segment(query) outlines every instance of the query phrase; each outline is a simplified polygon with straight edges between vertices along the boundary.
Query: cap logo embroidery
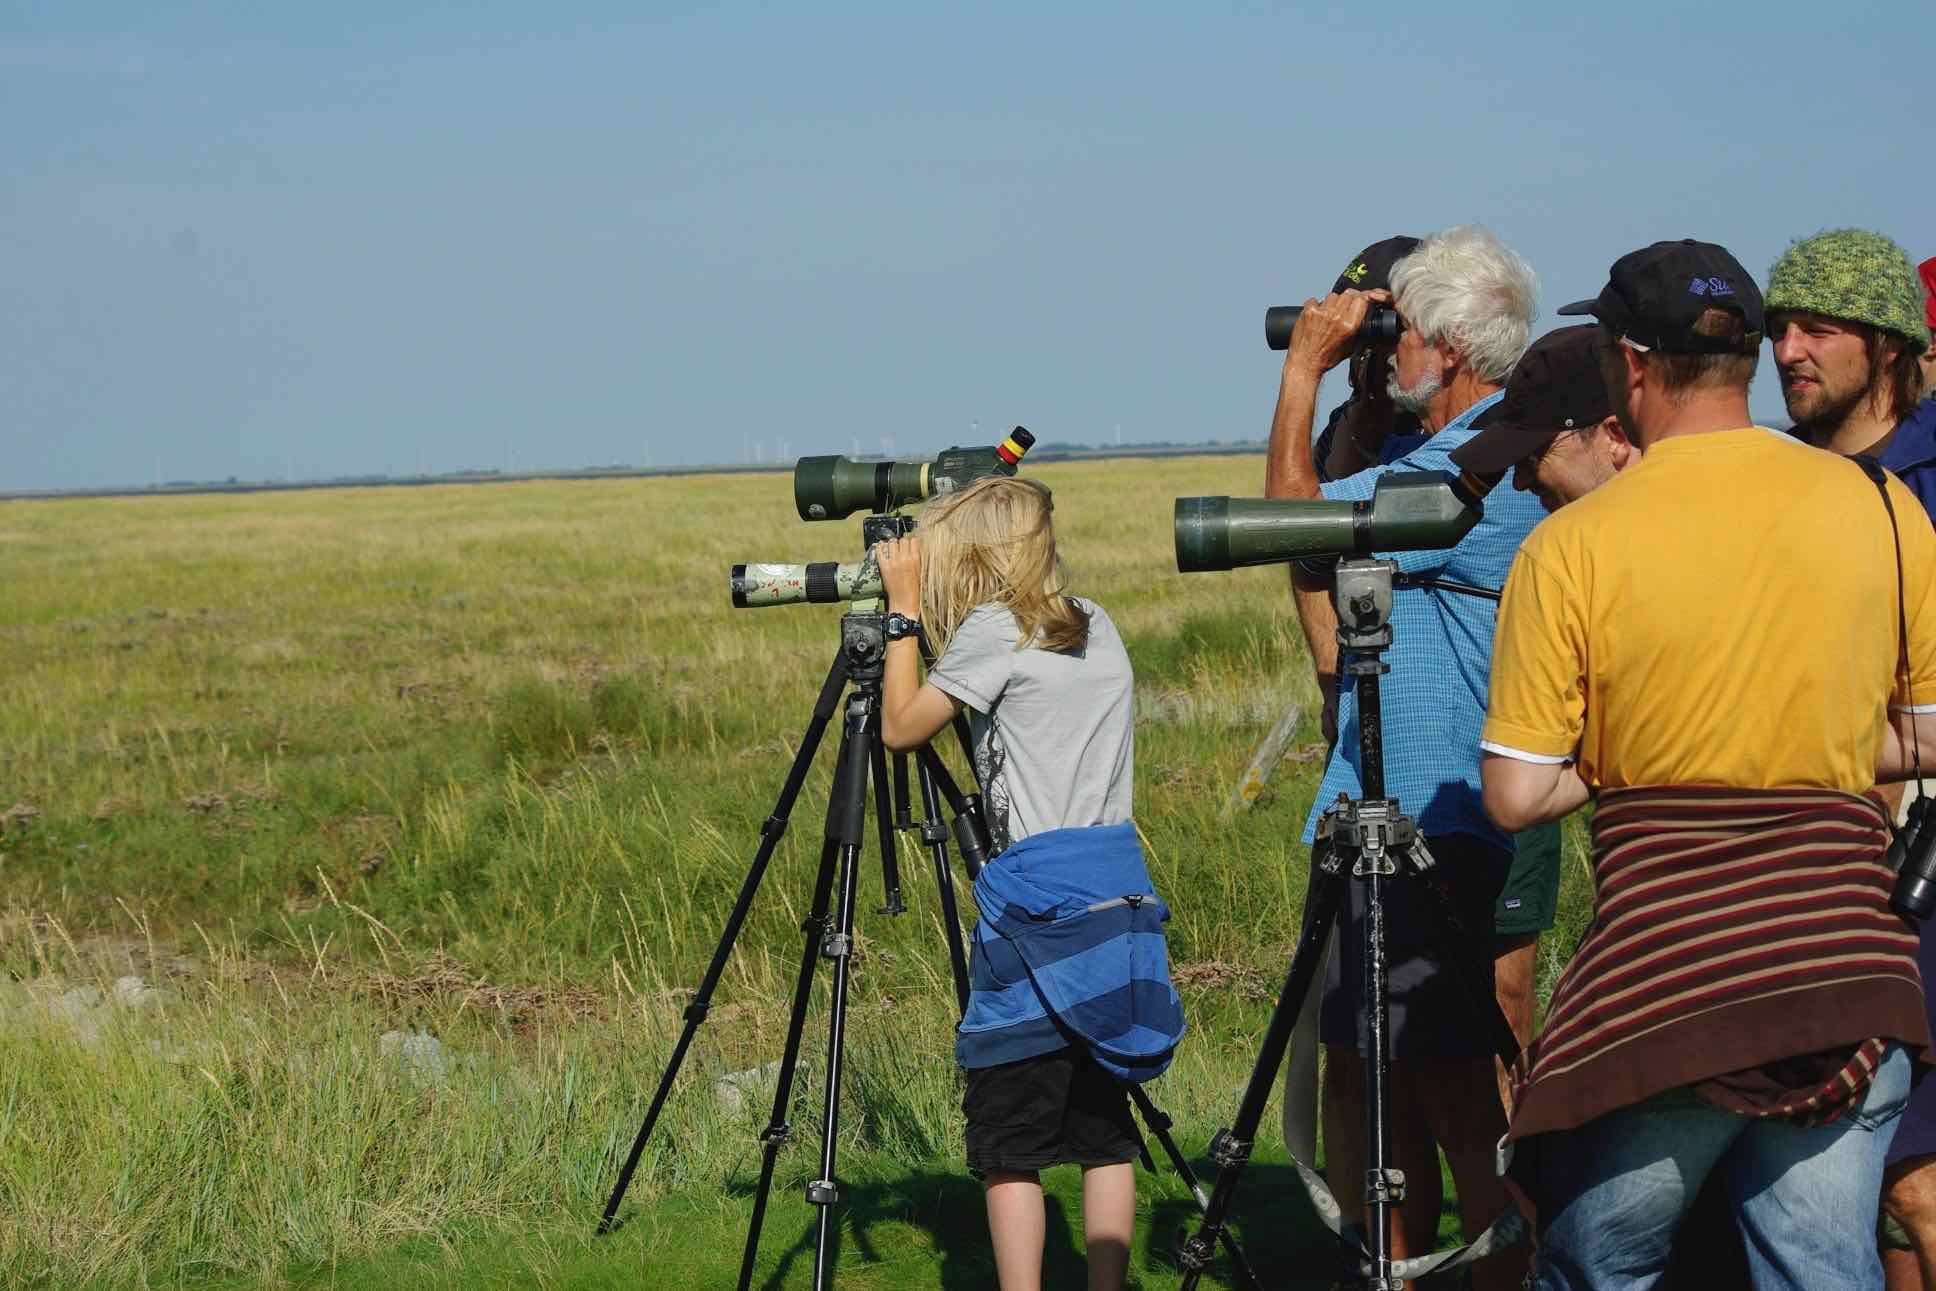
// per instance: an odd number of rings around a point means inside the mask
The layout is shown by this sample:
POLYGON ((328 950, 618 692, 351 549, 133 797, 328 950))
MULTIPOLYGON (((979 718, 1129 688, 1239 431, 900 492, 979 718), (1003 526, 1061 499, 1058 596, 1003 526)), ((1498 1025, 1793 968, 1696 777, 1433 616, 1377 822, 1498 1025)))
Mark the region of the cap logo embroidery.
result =
POLYGON ((1354 283, 1361 282, 1368 272, 1368 265, 1361 260, 1348 267, 1341 276, 1354 283))
POLYGON ((1689 288, 1689 293, 1698 296, 1710 295, 1717 296, 1731 296, 1735 294, 1733 286, 1727 279, 1718 276, 1702 278, 1698 276, 1693 278, 1689 288))

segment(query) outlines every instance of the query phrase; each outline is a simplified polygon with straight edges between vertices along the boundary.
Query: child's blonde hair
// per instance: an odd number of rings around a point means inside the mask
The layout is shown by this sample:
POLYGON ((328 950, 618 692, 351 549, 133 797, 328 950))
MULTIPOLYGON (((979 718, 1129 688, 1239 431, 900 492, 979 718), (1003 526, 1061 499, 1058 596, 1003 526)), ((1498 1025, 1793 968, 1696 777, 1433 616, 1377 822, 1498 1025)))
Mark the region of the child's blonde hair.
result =
POLYGON ((922 552, 922 611, 926 630, 938 657, 969 613, 982 604, 997 603, 1012 612, 1019 629, 1018 649, 1033 646, 1061 653, 1078 653, 1087 644, 1088 615, 1062 593, 1062 580, 1051 521, 1053 507, 1051 490, 1035 481, 1012 476, 990 476, 930 504, 921 514, 918 530, 922 552))

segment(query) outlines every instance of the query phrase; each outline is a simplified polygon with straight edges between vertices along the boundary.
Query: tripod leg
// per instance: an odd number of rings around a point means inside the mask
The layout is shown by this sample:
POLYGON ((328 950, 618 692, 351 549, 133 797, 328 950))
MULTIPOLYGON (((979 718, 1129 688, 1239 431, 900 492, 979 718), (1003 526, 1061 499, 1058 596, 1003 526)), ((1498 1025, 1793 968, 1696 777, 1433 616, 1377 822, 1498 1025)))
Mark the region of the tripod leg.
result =
MULTIPOLYGON (((986 860, 990 844, 979 793, 965 796, 955 784, 945 765, 931 746, 922 746, 917 755, 922 769, 945 799, 954 816, 953 830, 969 881, 974 882, 986 860)), ((938 813, 929 818, 938 822, 938 813)))
POLYGON ((924 748, 916 762, 924 815, 921 835, 929 848, 936 874, 943 923, 959 1011, 965 1013, 969 993, 968 962, 947 848, 946 833, 941 824, 942 794, 929 765, 932 753, 924 748))
POLYGON ((1343 860, 1335 850, 1327 849, 1322 859, 1312 858, 1321 871, 1313 876, 1310 893, 1312 912, 1296 949, 1233 1125, 1213 1137, 1208 1156, 1218 1168, 1217 1178, 1197 1232, 1179 1247, 1178 1260, 1185 1270, 1181 1291, 1193 1291, 1214 1256, 1239 1179, 1246 1164, 1301 1004, 1320 967, 1326 936, 1337 915, 1344 891, 1343 860))
POLYGON ((705 1021, 712 997, 776 846, 786 831, 790 814, 844 687, 847 676, 843 656, 836 656, 817 698, 806 732, 796 753, 772 814, 762 823, 760 843, 704 977, 684 1013, 685 1024, 612 1191, 596 1231, 602 1235, 612 1230, 617 1211, 699 1026, 705 1021))
POLYGON ((867 775, 870 762, 877 763, 878 718, 877 697, 862 691, 849 697, 844 729, 846 774, 839 820, 840 891, 835 930, 828 936, 823 953, 833 961, 827 1054, 823 1102, 821 1171, 807 1186, 807 1200, 819 1208, 816 1229, 814 1291, 824 1291, 831 1279, 831 1244, 834 1205, 838 1198, 835 1170, 838 1143, 839 1107, 847 997, 850 975, 857 875, 864 824, 867 775))
POLYGON ((1389 1070, 1388 987, 1382 897, 1383 878, 1374 865, 1366 877, 1366 909, 1363 932, 1365 993, 1368 1026, 1365 1076, 1367 1169, 1365 1200, 1371 1271, 1366 1286, 1396 1291, 1401 1284, 1391 1276, 1391 1225, 1393 1207, 1403 1199, 1403 1181, 1389 1165, 1386 1099, 1389 1070))
POLYGON ((825 948, 830 923, 830 911, 850 764, 851 737, 843 731, 827 808, 821 855, 810 910, 802 925, 804 937, 770 1117, 760 1137, 762 1148, 761 1170, 744 1248, 738 1290, 748 1291, 750 1284, 779 1151, 792 1136, 788 1116, 815 968, 825 948))
MULTIPOLYGON (((787 1119, 816 962, 821 956, 830 923, 829 910, 839 847, 830 835, 824 842, 810 913, 802 923, 805 937, 792 1000, 789 1023, 768 1124, 759 1137, 762 1145, 761 1170, 744 1248, 738 1289, 748 1291, 750 1284, 779 1151, 791 1137, 791 1127, 787 1119)), ((837 771, 835 792, 839 792, 837 771)))
MULTIPOLYGON (((882 912, 889 915, 898 915, 906 912, 898 865, 894 807, 885 746, 876 739, 870 742, 869 754, 871 762, 875 797, 878 839, 881 852, 885 897, 882 912)), ((903 769, 900 817, 906 819, 905 774, 903 769)))
MULTIPOLYGON (((1193 1169, 1170 1133, 1174 1121, 1152 1101, 1141 1085, 1131 1085, 1127 1090, 1138 1114, 1152 1134, 1157 1138, 1173 1168, 1189 1189, 1201 1212, 1208 1209, 1209 1199, 1193 1169)), ((1261 1285, 1255 1272, 1233 1234, 1226 1228, 1219 1232, 1221 1244, 1238 1272, 1241 1284, 1255 1291, 1260 1291, 1261 1285)))

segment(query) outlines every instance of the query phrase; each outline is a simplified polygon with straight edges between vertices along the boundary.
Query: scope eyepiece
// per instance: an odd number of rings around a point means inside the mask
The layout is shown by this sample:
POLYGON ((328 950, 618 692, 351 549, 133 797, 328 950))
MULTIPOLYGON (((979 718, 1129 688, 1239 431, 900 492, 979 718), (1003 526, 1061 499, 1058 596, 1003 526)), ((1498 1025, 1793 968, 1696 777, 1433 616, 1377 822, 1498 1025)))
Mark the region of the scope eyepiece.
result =
POLYGON ((1028 430, 1017 425, 999 445, 948 448, 931 461, 896 461, 858 462, 840 455, 802 457, 796 464, 794 483, 797 512, 804 521, 839 519, 863 510, 884 513, 914 502, 956 491, 987 475, 1012 475, 1035 440, 1028 430))
MULTIPOLYGON (((1402 329, 1402 322, 1396 310, 1386 307, 1373 307, 1366 316, 1357 337, 1360 344, 1394 343, 1402 329)), ((1303 306, 1275 306, 1267 309, 1265 316, 1265 332, 1267 347, 1280 352, 1288 348, 1298 318, 1303 311, 1303 306)))

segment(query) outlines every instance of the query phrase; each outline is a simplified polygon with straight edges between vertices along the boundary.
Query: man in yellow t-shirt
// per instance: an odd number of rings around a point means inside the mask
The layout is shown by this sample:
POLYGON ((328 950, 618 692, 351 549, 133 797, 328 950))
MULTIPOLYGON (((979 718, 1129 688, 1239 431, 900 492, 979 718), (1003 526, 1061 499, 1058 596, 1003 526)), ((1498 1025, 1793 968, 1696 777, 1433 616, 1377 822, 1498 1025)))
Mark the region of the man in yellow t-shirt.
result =
POLYGON ((1643 455, 1637 465, 1540 523, 1517 555, 1500 610, 1481 768, 1486 809, 1507 830, 1563 816, 1599 794, 1594 823, 1595 920, 1559 987, 1522 1084, 1508 1138, 1518 1143, 1514 1172, 1537 1205, 1541 1234, 1534 1286, 1571 1288, 1663 1268, 1675 1227, 1708 1173, 1725 1177, 1757 1284, 1881 1287, 1872 1231, 1884 1152, 1907 1093, 1911 1052, 1928 1045, 1912 932, 1887 909, 1886 820, 1865 794, 1881 776, 1907 775, 1911 734, 1936 747, 1936 540, 1909 491, 1890 479, 1907 594, 1898 616, 1896 538, 1876 485, 1854 464, 1751 424, 1746 401, 1764 323, 1759 289, 1723 247, 1660 242, 1617 261, 1600 296, 1559 312, 1593 314, 1603 330, 1602 370, 1613 407, 1643 455))

